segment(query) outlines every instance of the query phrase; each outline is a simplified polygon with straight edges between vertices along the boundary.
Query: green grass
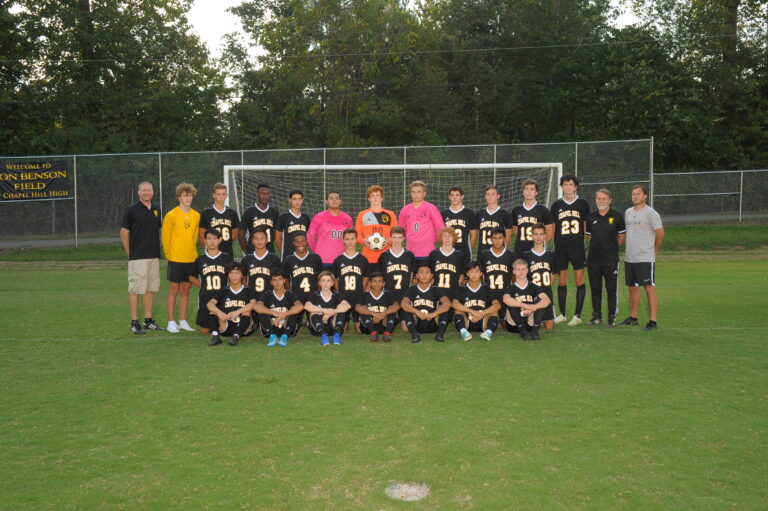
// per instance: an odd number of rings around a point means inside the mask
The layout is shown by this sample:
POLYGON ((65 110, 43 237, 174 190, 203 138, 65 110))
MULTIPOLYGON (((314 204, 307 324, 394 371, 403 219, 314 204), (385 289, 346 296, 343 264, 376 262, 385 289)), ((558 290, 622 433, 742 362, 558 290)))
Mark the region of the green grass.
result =
MULTIPOLYGON (((586 509, 766 509, 768 477, 766 407, 768 383, 767 261, 703 259, 659 263, 660 331, 647 333, 634 328, 559 327, 539 343, 524 343, 516 336, 498 333, 491 343, 459 341, 454 329, 445 345, 426 339, 414 346, 400 333, 391 345, 371 345, 363 336, 347 335, 341 348, 323 348, 304 332, 286 349, 265 349, 263 339, 246 338, 239 347, 207 347, 205 335, 152 333, 137 339, 128 333, 126 279, 124 265, 82 263, 54 266, 5 263, 0 288, 0 361, 3 462, 0 466, 0 509, 143 509, 417 510, 586 509), (421 503, 389 501, 382 490, 399 481, 429 483, 433 493, 421 503)), ((162 322, 165 318, 159 298, 155 316, 162 322)), ((626 311, 626 294, 622 289, 621 306, 626 311)))

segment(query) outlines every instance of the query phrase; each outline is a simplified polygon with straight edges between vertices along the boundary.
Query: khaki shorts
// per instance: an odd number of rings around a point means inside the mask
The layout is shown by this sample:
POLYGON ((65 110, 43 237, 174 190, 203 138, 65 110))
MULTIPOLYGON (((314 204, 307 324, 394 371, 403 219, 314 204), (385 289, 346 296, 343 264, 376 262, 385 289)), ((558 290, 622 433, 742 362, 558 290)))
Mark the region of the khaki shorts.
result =
POLYGON ((128 261, 128 290, 130 294, 135 294, 142 295, 150 292, 154 293, 158 292, 160 288, 159 265, 159 259, 156 258, 152 259, 146 259, 132 260, 128 261))

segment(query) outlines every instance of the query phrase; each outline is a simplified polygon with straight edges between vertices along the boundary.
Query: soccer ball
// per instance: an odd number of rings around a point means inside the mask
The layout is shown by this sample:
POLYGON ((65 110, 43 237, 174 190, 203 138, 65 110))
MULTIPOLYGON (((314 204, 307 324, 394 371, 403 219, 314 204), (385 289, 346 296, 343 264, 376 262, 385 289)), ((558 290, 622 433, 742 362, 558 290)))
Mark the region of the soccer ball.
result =
POLYGON ((382 250, 385 246, 387 242, 386 238, 382 234, 378 233, 372 233, 367 239, 369 246, 374 250, 382 250))

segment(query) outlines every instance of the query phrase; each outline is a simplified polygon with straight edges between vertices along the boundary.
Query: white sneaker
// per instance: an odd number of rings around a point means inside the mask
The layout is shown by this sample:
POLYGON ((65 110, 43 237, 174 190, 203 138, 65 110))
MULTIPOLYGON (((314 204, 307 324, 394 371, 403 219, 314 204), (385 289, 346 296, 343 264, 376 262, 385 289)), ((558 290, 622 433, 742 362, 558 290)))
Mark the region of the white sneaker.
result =
POLYGON ((176 322, 174 321, 169 321, 166 330, 171 333, 179 333, 179 328, 176 322))
POLYGON ((472 339, 472 334, 465 330, 462 332, 459 333, 464 341, 468 341, 472 339))
POLYGON ((574 315, 570 322, 567 323, 567 326, 571 327, 580 325, 583 323, 580 317, 575 315, 574 315))
POLYGON ((567 318, 564 315, 560 314, 554 319, 554 323, 556 324, 565 322, 567 318))
POLYGON ((480 338, 487 341, 491 341, 492 337, 492 333, 491 332, 487 330, 480 334, 480 338))
POLYGON ((178 325, 180 330, 191 331, 195 331, 195 329, 190 326, 186 320, 181 320, 178 325))

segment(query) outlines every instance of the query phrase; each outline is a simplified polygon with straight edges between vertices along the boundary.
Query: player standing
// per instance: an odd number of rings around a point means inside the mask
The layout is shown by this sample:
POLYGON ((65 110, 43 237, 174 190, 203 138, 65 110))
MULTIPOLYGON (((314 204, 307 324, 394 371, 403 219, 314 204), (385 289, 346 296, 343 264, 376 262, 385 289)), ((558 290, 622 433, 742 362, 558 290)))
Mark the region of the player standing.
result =
POLYGON ((567 326, 574 326, 582 324, 581 315, 586 293, 584 274, 584 269, 586 265, 586 256, 584 240, 586 220, 590 212, 589 202, 577 195, 579 180, 574 174, 566 174, 560 178, 560 185, 562 189, 562 198, 555 201, 552 205, 551 209, 555 224, 554 249, 556 268, 558 275, 558 298, 559 314, 553 322, 558 323, 566 321, 566 306, 569 262, 573 267, 574 277, 577 288, 575 314, 567 326))
POLYGON ((410 194, 413 202, 400 209, 399 224, 404 228, 407 247, 413 254, 417 262, 426 262, 435 246, 438 231, 444 227, 442 218, 437 208, 425 200, 427 190, 424 181, 413 181, 410 185, 410 194))
POLYGON ((465 257, 465 262, 469 262, 472 257, 472 252, 471 247, 474 247, 478 236, 477 218, 475 212, 463 205, 464 193, 460 187, 452 187, 449 192, 449 207, 443 210, 441 214, 445 227, 451 227, 457 232, 458 236, 455 246, 465 257))
MULTIPOLYGON (((400 302, 406 290, 410 287, 413 280, 415 264, 415 259, 412 253, 408 250, 403 248, 404 238, 405 231, 402 226, 397 226, 392 228, 390 235, 391 241, 390 249, 382 254, 379 261, 385 280, 385 289, 388 291, 395 301, 400 302)), ((407 327, 402 319, 402 313, 398 313, 403 331, 407 331, 407 327)))
POLYGON ((516 258, 521 258, 524 253, 532 249, 533 245, 532 230, 534 225, 540 223, 544 225, 546 230, 546 241, 549 242, 554 237, 554 223, 551 211, 543 204, 537 202, 539 186, 536 180, 526 179, 522 185, 523 203, 513 208, 511 213, 513 229, 515 240, 514 253, 516 258))
POLYGON ((332 270, 334 260, 344 251, 343 232, 353 227, 352 219, 348 214, 340 210, 342 201, 339 192, 333 191, 327 193, 325 202, 327 209, 319 213, 312 218, 307 235, 309 246, 312 251, 320 256, 326 270, 332 270))
POLYGON ((383 342, 391 342, 391 335, 394 329, 397 318, 397 313, 400 307, 399 302, 393 299, 391 294, 384 289, 385 283, 384 276, 379 272, 372 272, 369 277, 370 290, 361 296, 355 308, 359 316, 360 332, 369 335, 370 342, 378 342, 379 336, 383 334, 383 342))
POLYGON ((505 242, 507 246, 510 244, 512 233, 512 222, 510 213, 499 205, 500 195, 498 189, 494 184, 486 186, 484 196, 488 207, 482 209, 477 212, 477 222, 479 233, 479 239, 478 254, 484 250, 489 250, 492 244, 491 236, 494 229, 501 228, 505 229, 505 242))
POLYGON ((216 229, 220 234, 221 243, 218 248, 234 259, 233 240, 238 239, 239 225, 239 218, 237 212, 227 206, 225 202, 228 196, 227 187, 221 183, 214 184, 212 193, 214 204, 202 211, 199 229, 199 236, 201 244, 206 245, 205 238, 206 232, 210 229, 216 229))
POLYGON ((529 268, 528 279, 545 292, 550 300, 550 305, 545 308, 542 318, 543 324, 546 330, 550 330, 554 328, 554 318, 555 318, 553 301, 552 284, 554 280, 555 270, 555 257, 553 252, 547 250, 546 243, 546 230, 544 224, 536 224, 532 229, 532 236, 534 241, 534 245, 532 249, 524 253, 523 258, 528 262, 529 268))
POLYGON ((498 316, 501 306, 498 298, 482 281, 483 275, 480 263, 473 261, 468 264, 466 271, 468 282, 459 289, 457 296, 452 303, 454 314, 454 323, 464 342, 472 339, 471 332, 482 332, 480 337, 485 340, 490 341, 494 332, 498 328, 499 320, 498 316))
POLYGON ((333 345, 342 345, 341 337, 346 321, 346 313, 351 307, 349 303, 342 299, 333 290, 335 278, 332 272, 325 270, 320 273, 318 280, 319 290, 313 293, 305 304, 305 309, 309 316, 310 332, 321 337, 321 346, 330 346, 332 338, 333 345))
POLYGON ((204 237, 206 249, 202 255, 198 256, 196 263, 197 272, 195 276, 189 277, 192 284, 200 288, 198 296, 198 310, 196 322, 202 333, 210 333, 209 327, 210 323, 210 312, 207 306, 208 301, 216 296, 227 284, 226 265, 232 261, 232 256, 220 250, 221 236, 219 229, 211 228, 206 232, 204 237))
POLYGON ((293 237, 300 234, 306 236, 310 223, 310 219, 308 215, 302 211, 302 207, 304 199, 304 193, 299 189, 290 191, 289 196, 290 210, 280 214, 277 221, 275 231, 275 245, 280 252, 281 256, 281 260, 285 260, 286 256, 294 250, 293 237))
POLYGON ((270 280, 272 289, 263 293, 258 297, 253 310, 258 319, 262 334, 269 339, 266 347, 273 347, 278 344, 283 347, 288 347, 288 338, 296 334, 298 327, 298 318, 304 307, 295 295, 289 290, 285 289, 285 275, 280 267, 271 268, 270 280))
POLYGON ((253 233, 257 228, 262 227, 265 231, 267 238, 267 251, 274 252, 274 246, 275 228, 279 215, 279 211, 270 204, 271 194, 271 189, 270 185, 261 183, 257 187, 257 202, 252 206, 246 209, 243 213, 238 234, 240 245, 244 253, 248 253, 252 252, 254 248, 251 242, 253 233))
POLYGON ((517 327, 523 340, 540 340, 539 329, 545 309, 552 302, 543 290, 528 280, 528 265, 525 260, 519 259, 513 263, 513 272, 515 276, 515 280, 504 293, 503 300, 508 309, 505 318, 508 328, 512 330, 517 327))
POLYGON ((255 299, 251 289, 244 285, 245 273, 241 265, 236 262, 231 262, 226 267, 228 286, 222 290, 213 298, 209 300, 207 307, 211 314, 209 316, 211 335, 209 346, 216 346, 222 343, 220 336, 231 336, 230 345, 234 346, 238 344, 240 338, 250 333, 251 321, 251 312, 255 304, 255 299))
POLYGON ((242 258, 241 263, 247 273, 248 285, 255 292, 254 296, 258 297, 260 293, 271 290, 271 269, 275 267, 280 267, 280 260, 275 254, 267 250, 267 242, 268 236, 265 227, 258 227, 253 233, 251 240, 251 244, 254 248, 253 252, 247 254, 242 258))
POLYGON ((445 227, 438 232, 438 239, 440 242, 440 247, 431 252, 429 258, 429 264, 433 271, 433 278, 436 283, 436 286, 442 290, 449 300, 453 300, 458 292, 458 288, 463 282, 465 262, 465 256, 459 251, 454 248, 454 243, 458 236, 453 228, 449 227, 445 227))
POLYGON ((369 262, 370 269, 378 271, 380 269, 378 263, 380 256, 389 244, 391 228, 397 225, 397 217, 392 211, 384 209, 382 205, 384 197, 384 191, 382 187, 375 185, 368 188, 367 197, 371 207, 362 211, 357 216, 355 226, 358 236, 357 242, 363 246, 362 254, 369 262), (367 238, 374 233, 380 233, 387 241, 383 248, 375 251, 370 245, 367 238))
POLYGON ((412 336, 411 343, 417 343, 421 341, 420 333, 436 333, 435 340, 439 342, 444 342, 446 329, 450 320, 451 303, 442 290, 432 285, 433 275, 431 268, 427 263, 422 263, 418 268, 416 274, 417 283, 409 288, 401 301, 402 316, 405 321, 408 329, 412 336))
POLYGON ((345 251, 335 259, 333 267, 335 276, 338 280, 339 297, 351 305, 353 312, 358 300, 368 285, 368 260, 360 253, 356 249, 358 234, 354 229, 348 229, 343 232, 343 242, 345 247, 345 251))

